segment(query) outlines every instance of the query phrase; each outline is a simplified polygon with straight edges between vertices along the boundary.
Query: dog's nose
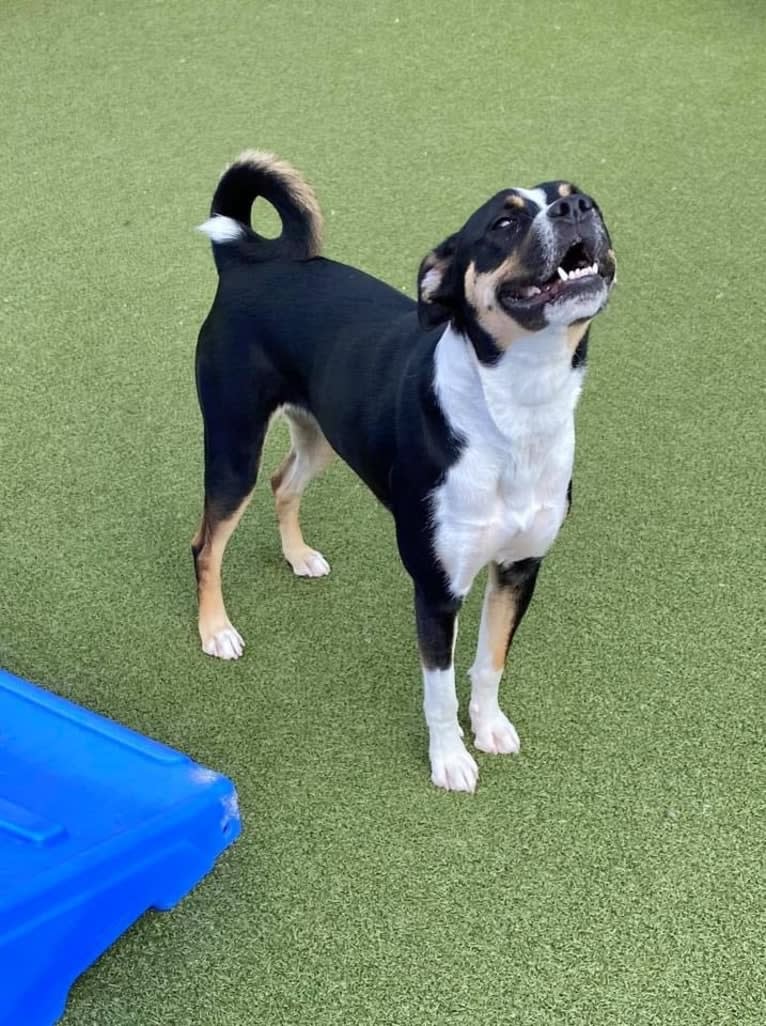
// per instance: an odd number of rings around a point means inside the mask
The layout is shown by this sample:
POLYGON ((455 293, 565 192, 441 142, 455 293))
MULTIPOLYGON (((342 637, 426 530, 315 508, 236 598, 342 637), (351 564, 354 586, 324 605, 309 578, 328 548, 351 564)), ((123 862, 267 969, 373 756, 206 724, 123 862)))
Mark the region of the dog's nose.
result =
POLYGON ((594 203, 588 196, 579 193, 558 199, 548 207, 547 213, 551 219, 560 220, 566 223, 574 224, 585 220, 592 215, 594 203))

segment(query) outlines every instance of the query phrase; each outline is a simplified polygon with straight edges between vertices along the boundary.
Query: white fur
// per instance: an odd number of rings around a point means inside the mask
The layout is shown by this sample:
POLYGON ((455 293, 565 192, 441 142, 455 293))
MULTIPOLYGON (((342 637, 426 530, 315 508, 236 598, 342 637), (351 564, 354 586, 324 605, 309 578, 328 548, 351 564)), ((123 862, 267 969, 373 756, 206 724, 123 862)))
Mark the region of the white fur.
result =
POLYGON ((289 560, 295 575, 303 577, 315 578, 325 576, 330 573, 330 565, 321 553, 306 546, 300 553, 294 556, 289 560))
POLYGON ((202 646, 203 650, 206 654, 226 660, 239 659, 243 652, 245 644, 241 636, 233 626, 229 625, 205 641, 202 646))
POLYGON ((529 190, 518 187, 514 190, 528 200, 534 203, 542 210, 546 210, 549 204, 545 191, 540 188, 536 188, 529 190))
POLYGON ((556 256, 558 250, 558 246, 552 222, 547 212, 547 207, 545 207, 538 212, 533 221, 531 231, 536 234, 540 242, 545 257, 546 263, 551 263, 555 254, 556 256))
POLYGON ((591 319, 603 309, 608 299, 608 290, 606 284, 601 282, 599 289, 587 295, 560 299, 556 302, 547 304, 544 311, 545 317, 549 325, 564 327, 576 321, 591 319))
POLYGON ((544 189, 538 188, 529 190, 517 187, 517 192, 538 207, 538 211, 534 218, 531 231, 537 234, 547 261, 550 261, 557 247, 553 226, 547 212, 550 205, 544 189))
MULTIPOLYGON (((465 449, 431 496, 435 550, 455 597, 464 597, 478 572, 489 562, 506 563, 544 555, 554 540, 566 514, 568 485, 572 474, 574 454, 574 410, 582 386, 583 370, 571 368, 572 354, 566 326, 550 326, 543 331, 514 341, 494 367, 481 365, 469 340, 449 326, 437 344, 434 387, 443 413, 465 449)), ((424 668, 424 711, 429 730, 432 782, 449 790, 474 791, 479 771, 464 746, 458 719, 453 665, 443 671, 424 668)), ((498 692, 502 672, 493 668, 485 599, 476 657, 471 669, 472 689, 469 710, 477 749, 494 754, 517 753, 520 747, 517 732, 499 707, 498 692)))
POLYGON ((444 670, 424 668, 424 712, 429 731, 429 753, 433 784, 448 790, 474 792, 478 777, 478 767, 466 749, 462 739, 462 732, 457 719, 458 702, 455 688, 454 667, 444 670))
POLYGON ((208 236, 213 242, 221 244, 235 241, 244 236, 244 228, 238 221, 223 215, 216 215, 199 225, 197 230, 208 236))
POLYGON ((491 561, 506 563, 544 555, 555 540, 567 510, 567 488, 572 474, 574 455, 574 411, 582 386, 583 370, 571 368, 571 350, 565 326, 554 326, 514 342, 493 367, 483 366, 469 341, 449 326, 438 343, 436 354, 435 390, 446 419, 465 445, 460 457, 431 497, 436 554, 447 575, 452 593, 458 598, 466 595, 477 573, 491 561))
POLYGON ((443 267, 435 266, 428 270, 422 279, 420 288, 422 298, 427 300, 440 285, 443 277, 444 271, 443 267))

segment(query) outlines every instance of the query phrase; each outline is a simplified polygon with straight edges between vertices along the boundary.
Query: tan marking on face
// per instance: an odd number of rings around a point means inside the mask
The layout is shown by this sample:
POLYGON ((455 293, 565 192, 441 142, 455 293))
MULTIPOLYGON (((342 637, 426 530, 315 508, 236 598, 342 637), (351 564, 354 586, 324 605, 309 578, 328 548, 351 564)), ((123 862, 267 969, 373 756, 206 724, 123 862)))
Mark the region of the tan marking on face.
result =
POLYGON ((561 183, 558 188, 558 193, 560 197, 566 197, 572 195, 572 187, 567 183, 561 183))
POLYGON ((464 278, 464 287, 466 299, 476 312, 477 319, 482 328, 489 334, 499 348, 506 349, 519 339, 533 333, 522 327, 500 304, 496 293, 500 284, 522 275, 524 270, 518 255, 514 253, 492 272, 478 273, 473 262, 469 265, 464 278))
POLYGON ((526 204, 524 199, 518 195, 514 194, 507 197, 505 201, 505 206, 511 206, 520 209, 524 209, 526 204))
POLYGON ((607 251, 608 256, 612 262, 613 268, 613 285, 617 284, 617 266, 616 255, 613 249, 609 248, 607 251))
POLYGON ((567 327, 568 343, 571 352, 574 352, 585 334, 591 322, 592 318, 582 322, 571 324, 567 327))

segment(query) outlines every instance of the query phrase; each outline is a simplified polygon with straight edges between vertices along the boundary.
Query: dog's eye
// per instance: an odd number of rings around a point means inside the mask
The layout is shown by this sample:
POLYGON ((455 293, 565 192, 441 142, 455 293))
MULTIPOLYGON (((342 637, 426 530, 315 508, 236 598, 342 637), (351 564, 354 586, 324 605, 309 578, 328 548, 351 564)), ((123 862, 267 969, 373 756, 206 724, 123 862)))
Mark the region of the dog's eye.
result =
POLYGON ((508 217, 502 217, 497 220, 492 226, 492 230, 500 230, 508 228, 512 225, 512 220, 508 217))

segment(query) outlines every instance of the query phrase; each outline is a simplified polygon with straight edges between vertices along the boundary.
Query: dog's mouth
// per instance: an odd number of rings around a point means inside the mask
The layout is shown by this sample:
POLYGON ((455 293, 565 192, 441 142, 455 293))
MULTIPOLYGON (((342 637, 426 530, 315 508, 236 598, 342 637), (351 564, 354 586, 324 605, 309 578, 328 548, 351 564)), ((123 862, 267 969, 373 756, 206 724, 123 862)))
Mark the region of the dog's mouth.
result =
POLYGON ((498 290, 498 298, 502 305, 511 312, 521 309, 532 309, 558 300, 597 292, 610 285, 614 277, 614 262, 606 253, 597 258, 595 247, 590 246, 586 241, 578 240, 566 250, 552 274, 543 280, 505 282, 498 290))

